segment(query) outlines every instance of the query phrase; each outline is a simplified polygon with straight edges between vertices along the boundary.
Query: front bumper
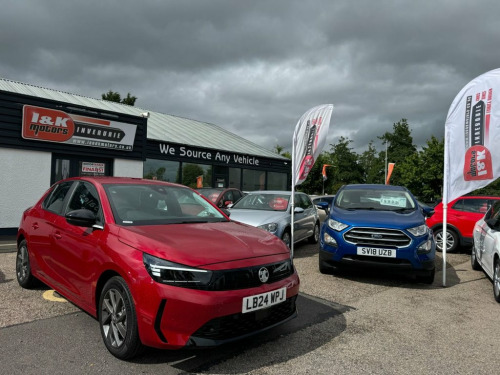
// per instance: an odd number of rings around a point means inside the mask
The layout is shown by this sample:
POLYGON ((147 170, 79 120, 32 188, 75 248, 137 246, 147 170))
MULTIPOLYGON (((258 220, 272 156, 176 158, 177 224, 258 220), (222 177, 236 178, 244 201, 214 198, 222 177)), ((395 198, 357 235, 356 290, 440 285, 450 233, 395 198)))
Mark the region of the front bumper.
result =
POLYGON ((412 270, 416 273, 425 272, 434 269, 435 265, 435 244, 430 233, 425 237, 413 237, 410 246, 399 248, 387 245, 372 246, 370 245, 359 245, 344 241, 342 233, 330 231, 327 232, 329 236, 335 239, 337 246, 327 244, 324 240, 325 227, 324 227, 320 237, 320 249, 319 256, 321 262, 332 266, 339 265, 362 267, 385 268, 390 268, 398 270, 412 270), (396 258, 357 255, 357 250, 358 246, 388 248, 396 251, 396 258), (432 247, 430 251, 426 253, 418 253, 417 248, 428 240, 432 241, 432 247))
POLYGON ((150 279, 135 292, 136 307, 140 339, 143 344, 148 346, 165 349, 177 349, 188 346, 194 346, 198 347, 219 345, 253 335, 283 323, 297 316, 295 301, 299 291, 299 278, 296 270, 292 275, 280 281, 252 288, 226 291, 205 291, 169 286, 155 282, 147 275, 150 279), (252 312, 242 314, 242 306, 243 298, 283 288, 287 287, 286 296, 286 301, 270 307, 252 312))

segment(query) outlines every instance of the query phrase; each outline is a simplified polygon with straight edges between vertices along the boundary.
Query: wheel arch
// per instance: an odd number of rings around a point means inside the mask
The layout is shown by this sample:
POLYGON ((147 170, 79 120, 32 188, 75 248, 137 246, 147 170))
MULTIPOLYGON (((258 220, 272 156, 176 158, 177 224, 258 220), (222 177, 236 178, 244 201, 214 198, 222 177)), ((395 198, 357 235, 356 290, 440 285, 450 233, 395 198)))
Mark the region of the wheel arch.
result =
POLYGON ((99 306, 99 302, 102 291, 104 286, 108 280, 115 276, 123 277, 120 273, 114 270, 109 269, 109 270, 104 271, 100 276, 96 284, 95 291, 94 295, 95 295, 94 305, 96 313, 96 316, 98 316, 99 306))
MULTIPOLYGON (((453 224, 447 223, 447 230, 450 230, 456 233, 460 241, 461 244, 463 240, 463 237, 459 229, 455 226, 453 224)), ((432 231, 434 232, 437 230, 442 230, 443 226, 442 222, 431 227, 432 231)))

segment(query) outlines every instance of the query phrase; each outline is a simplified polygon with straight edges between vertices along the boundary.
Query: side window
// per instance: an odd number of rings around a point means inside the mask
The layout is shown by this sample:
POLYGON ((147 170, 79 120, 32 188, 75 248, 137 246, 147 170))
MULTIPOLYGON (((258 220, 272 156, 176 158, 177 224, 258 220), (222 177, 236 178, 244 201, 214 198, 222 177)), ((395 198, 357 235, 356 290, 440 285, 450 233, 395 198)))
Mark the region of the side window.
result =
POLYGON ((67 212, 72 210, 85 209, 92 211, 94 214, 98 215, 100 211, 100 205, 97 191, 93 185, 89 183, 85 182, 80 182, 76 188, 74 192, 68 205, 67 212))
POLYGON ((295 207, 299 207, 304 209, 304 210, 308 208, 305 200, 303 195, 301 194, 296 194, 295 197, 295 207))
POLYGON ((487 209, 487 199, 461 199, 454 204, 452 208, 456 210, 467 212, 481 213, 485 213, 487 209))
POLYGON ((302 203, 302 207, 305 209, 309 209, 313 207, 313 205, 309 196, 305 195, 306 194, 301 194, 302 203))
POLYGON ((239 200, 242 196, 240 192, 239 191, 235 191, 233 192, 234 198, 233 203, 234 203, 239 200))
POLYGON ((233 196, 233 191, 229 191, 225 193, 222 199, 221 206, 225 206, 225 204, 228 200, 229 201, 233 203, 235 202, 235 200, 233 196))
POLYGON ((45 209, 60 215, 62 214, 64 200, 73 183, 72 181, 70 182, 66 182, 58 184, 53 190, 51 194, 49 194, 41 206, 45 209))
POLYGON ((487 213, 485 216, 485 220, 489 219, 491 218, 496 219, 500 217, 500 201, 496 201, 491 208, 487 213))

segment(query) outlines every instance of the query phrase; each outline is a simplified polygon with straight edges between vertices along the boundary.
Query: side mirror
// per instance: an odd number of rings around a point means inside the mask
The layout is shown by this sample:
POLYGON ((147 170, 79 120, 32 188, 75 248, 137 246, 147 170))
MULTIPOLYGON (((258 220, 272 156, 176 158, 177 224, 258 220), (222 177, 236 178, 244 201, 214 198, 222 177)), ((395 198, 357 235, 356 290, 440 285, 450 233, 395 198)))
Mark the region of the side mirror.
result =
POLYGON ((422 209, 424 216, 428 217, 427 218, 431 217, 434 213, 435 212, 433 208, 427 207, 423 207, 422 209))
POLYGON ((234 202, 231 201, 229 200, 224 202, 224 206, 227 207, 234 202))
POLYGON ((83 227, 93 227, 97 220, 96 215, 92 211, 85 209, 79 209, 72 211, 68 212, 65 216, 67 222, 72 225, 83 227))
POLYGON ((304 211, 305 210, 301 207, 295 207, 294 212, 295 213, 303 213, 304 211))
POLYGON ((316 204, 316 206, 318 209, 322 209, 326 211, 327 213, 329 210, 329 206, 327 202, 320 202, 316 204))

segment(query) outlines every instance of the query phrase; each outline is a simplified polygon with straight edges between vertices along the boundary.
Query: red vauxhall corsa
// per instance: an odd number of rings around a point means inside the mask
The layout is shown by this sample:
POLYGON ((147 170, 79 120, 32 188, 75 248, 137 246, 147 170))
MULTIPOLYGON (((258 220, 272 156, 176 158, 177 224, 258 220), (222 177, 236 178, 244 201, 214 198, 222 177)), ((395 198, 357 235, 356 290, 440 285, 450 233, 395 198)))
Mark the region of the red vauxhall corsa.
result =
POLYGON ((114 177, 81 177, 61 181, 52 186, 35 205, 24 212, 19 229, 16 268, 17 280, 22 287, 29 288, 40 280, 98 319, 105 347, 119 359, 131 359, 143 346, 170 349, 219 345, 263 331, 294 318, 297 314, 295 304, 299 289, 299 278, 290 258, 290 251, 278 237, 254 227, 232 221, 198 193, 185 186, 157 181, 114 177))

